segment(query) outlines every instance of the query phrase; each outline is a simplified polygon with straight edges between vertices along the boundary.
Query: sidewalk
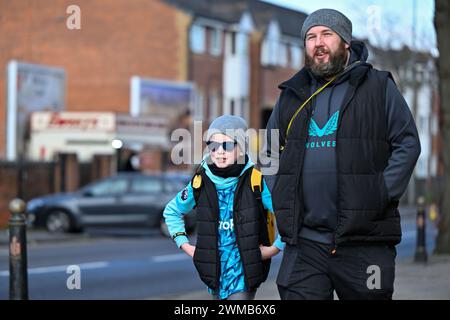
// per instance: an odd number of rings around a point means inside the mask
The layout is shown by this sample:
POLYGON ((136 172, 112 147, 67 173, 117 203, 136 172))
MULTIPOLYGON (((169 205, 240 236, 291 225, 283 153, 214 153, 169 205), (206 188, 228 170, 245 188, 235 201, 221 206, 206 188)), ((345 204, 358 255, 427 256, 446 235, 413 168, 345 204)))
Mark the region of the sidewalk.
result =
MULTIPOLYGON (((66 241, 83 240, 88 240, 88 234, 81 234, 59 233, 50 233, 44 230, 37 230, 33 229, 31 230, 27 230, 27 245, 33 245, 39 243, 58 243, 66 241)), ((0 246, 9 246, 9 233, 8 229, 0 229, 0 246)))
MULTIPOLYGON (((394 300, 446 300, 450 299, 450 255, 442 255, 440 256, 434 255, 429 257, 427 265, 414 263, 412 258, 398 259, 396 265, 396 277, 394 287, 394 300)), ((256 300, 280 300, 277 288, 274 280, 268 280, 259 289, 256 296, 256 300)), ((195 300, 212 300, 206 289, 204 290, 181 295, 162 296, 151 299, 195 300)))

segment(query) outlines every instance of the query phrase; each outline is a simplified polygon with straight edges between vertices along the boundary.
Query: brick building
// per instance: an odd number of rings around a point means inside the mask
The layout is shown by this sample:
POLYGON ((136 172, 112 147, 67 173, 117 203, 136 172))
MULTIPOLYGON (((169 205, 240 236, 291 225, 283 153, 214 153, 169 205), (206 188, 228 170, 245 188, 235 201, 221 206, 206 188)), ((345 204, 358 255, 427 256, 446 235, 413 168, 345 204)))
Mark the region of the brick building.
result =
MULTIPOLYGON (((80 8, 80 29, 69 29, 66 23, 72 13, 67 9, 75 2, 66 0, 20 0, 14 1, 0 0, 0 65, 4 75, 0 77, 0 149, 0 227, 5 224, 8 217, 8 204, 11 199, 18 196, 23 197, 26 201, 35 196, 58 191, 58 180, 54 173, 58 171, 58 161, 47 163, 28 163, 22 166, 17 162, 6 161, 7 93, 6 70, 12 60, 57 68, 65 72, 66 85, 65 92, 65 111, 85 111, 130 113, 130 81, 133 76, 137 76, 175 81, 185 81, 187 77, 187 31, 191 18, 183 12, 161 1, 153 0, 111 0, 107 1, 91 0, 78 0, 75 4, 80 8), (19 185, 27 186, 24 191, 19 185)), ((110 174, 109 165, 112 159, 103 159, 105 164, 99 168, 95 157, 87 170, 69 170, 67 178, 71 184, 70 191, 90 181, 110 174), (78 171, 79 176, 73 176, 78 171)), ((155 155, 152 159, 161 159, 155 155)))
MULTIPOLYGON (((130 80, 132 76, 173 81, 192 81, 196 88, 196 100, 192 111, 194 120, 205 120, 204 125, 222 113, 241 115, 249 121, 251 127, 257 128, 264 127, 279 93, 277 85, 300 69, 303 60, 299 32, 302 23, 306 16, 302 13, 256 0, 137 0, 133 1, 113 0, 107 2, 82 0, 76 2, 80 9, 81 30, 70 30, 66 25, 69 15, 66 11, 72 2, 64 0, 41 1, 35 0, 24 0, 14 1, 0 0, 0 65, 6 67, 11 60, 62 68, 66 75, 66 111, 130 112, 130 80)), ((5 128, 7 114, 5 77, 0 77, 0 124, 5 128)), ((0 132, 0 159, 5 159, 6 129, 0 132)))
MULTIPOLYGON (((136 75, 153 78, 181 81, 187 80, 187 29, 190 23, 189 16, 162 1, 136 0, 130 1, 118 0, 102 1, 80 0, 75 3, 80 7, 81 19, 81 29, 69 30, 66 25, 69 14, 65 12, 74 1, 62 0, 22 0, 16 1, 0 0, 0 65, 4 71, 9 61, 14 60, 59 67, 66 71, 66 111, 100 111, 129 112, 130 94, 130 78, 136 75)), ((0 80, 0 127, 5 128, 6 106, 5 75, 0 80)), ((5 159, 5 130, 0 130, 0 159, 5 159)))
POLYGON ((303 65, 302 46, 299 36, 301 25, 306 17, 303 13, 255 0, 161 0, 192 16, 188 34, 189 42, 189 72, 188 79, 196 84, 198 97, 194 112, 194 119, 204 119, 206 124, 221 114, 234 114, 242 116, 248 120, 251 127, 256 128, 264 127, 279 94, 278 84, 294 75, 303 65))

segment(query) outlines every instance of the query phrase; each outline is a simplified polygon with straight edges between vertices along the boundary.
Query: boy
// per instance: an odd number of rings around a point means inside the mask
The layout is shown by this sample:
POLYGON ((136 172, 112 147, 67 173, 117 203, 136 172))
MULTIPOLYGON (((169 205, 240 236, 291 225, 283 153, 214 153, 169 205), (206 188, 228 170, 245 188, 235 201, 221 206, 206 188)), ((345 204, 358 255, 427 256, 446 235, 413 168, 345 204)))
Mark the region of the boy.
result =
POLYGON ((170 233, 178 246, 187 254, 191 256, 202 280, 208 287, 214 299, 243 300, 253 300, 260 284, 266 280, 270 266, 270 259, 285 247, 278 236, 272 245, 269 240, 263 207, 273 213, 271 194, 264 180, 259 175, 261 190, 254 192, 252 182, 254 171, 254 164, 246 153, 245 133, 247 129, 246 121, 239 116, 225 115, 214 120, 207 131, 207 144, 209 151, 190 184, 167 204, 163 214, 170 233), (197 224, 198 236, 196 246, 190 244, 185 232, 183 216, 195 207, 197 208, 197 224))

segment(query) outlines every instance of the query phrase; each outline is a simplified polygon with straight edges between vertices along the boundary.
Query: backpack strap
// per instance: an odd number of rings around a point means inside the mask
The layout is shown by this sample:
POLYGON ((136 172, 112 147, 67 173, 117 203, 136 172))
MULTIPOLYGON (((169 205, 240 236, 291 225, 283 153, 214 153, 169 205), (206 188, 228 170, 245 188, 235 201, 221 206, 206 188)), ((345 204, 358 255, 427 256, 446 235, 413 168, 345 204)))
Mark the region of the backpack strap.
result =
POLYGON ((261 171, 253 167, 252 169, 251 176, 251 186, 252 190, 255 194, 256 198, 259 200, 261 199, 262 185, 262 175, 261 171))
POLYGON ((275 238, 275 220, 274 216, 270 211, 265 209, 262 200, 262 175, 261 171, 253 167, 251 175, 251 187, 256 199, 260 204, 263 215, 264 222, 267 232, 269 238, 270 246, 274 242, 275 238))

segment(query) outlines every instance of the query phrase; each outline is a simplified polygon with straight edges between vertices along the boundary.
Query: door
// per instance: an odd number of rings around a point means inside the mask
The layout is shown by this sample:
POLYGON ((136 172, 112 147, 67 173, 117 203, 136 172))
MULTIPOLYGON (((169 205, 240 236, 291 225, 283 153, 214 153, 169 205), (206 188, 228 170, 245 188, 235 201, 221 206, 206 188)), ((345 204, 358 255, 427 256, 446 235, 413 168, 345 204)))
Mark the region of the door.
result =
POLYGON ((88 187, 83 190, 79 202, 79 209, 82 216, 82 220, 84 224, 93 225, 106 224, 104 225, 126 223, 127 219, 126 215, 128 208, 124 201, 124 198, 129 190, 129 179, 126 177, 114 177, 109 179, 103 180, 88 187))

